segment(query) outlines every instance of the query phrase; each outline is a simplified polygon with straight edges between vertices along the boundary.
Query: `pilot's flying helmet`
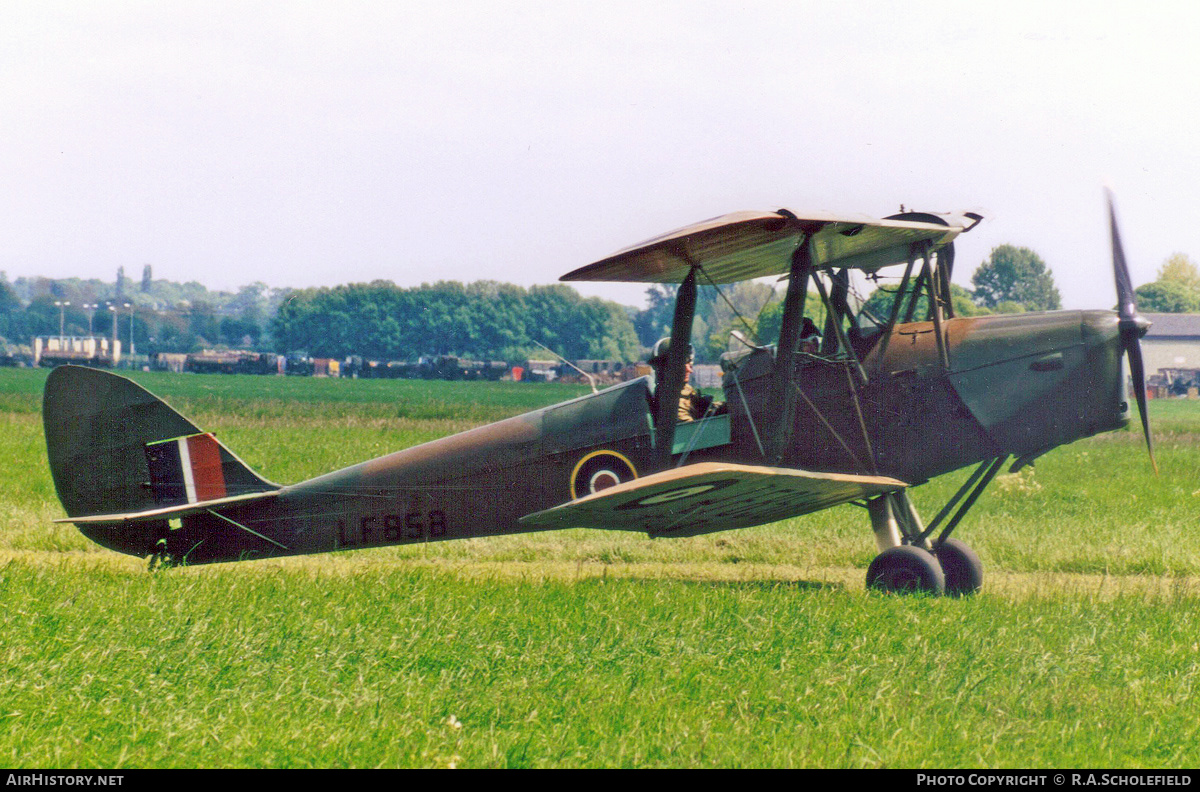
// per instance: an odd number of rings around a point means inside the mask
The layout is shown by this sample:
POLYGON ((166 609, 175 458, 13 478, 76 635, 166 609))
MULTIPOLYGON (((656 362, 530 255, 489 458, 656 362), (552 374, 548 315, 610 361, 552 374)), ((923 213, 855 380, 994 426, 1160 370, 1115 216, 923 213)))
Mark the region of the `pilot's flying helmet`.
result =
POLYGON ((820 340, 820 333, 814 321, 808 317, 803 317, 800 335, 800 341, 804 342, 816 339, 820 340))
MULTIPOLYGON (((649 363, 656 366, 663 365, 667 362, 670 349, 670 337, 661 338, 654 346, 652 353, 649 359, 649 363)), ((689 344, 688 349, 688 358, 689 362, 694 360, 694 350, 689 344)))

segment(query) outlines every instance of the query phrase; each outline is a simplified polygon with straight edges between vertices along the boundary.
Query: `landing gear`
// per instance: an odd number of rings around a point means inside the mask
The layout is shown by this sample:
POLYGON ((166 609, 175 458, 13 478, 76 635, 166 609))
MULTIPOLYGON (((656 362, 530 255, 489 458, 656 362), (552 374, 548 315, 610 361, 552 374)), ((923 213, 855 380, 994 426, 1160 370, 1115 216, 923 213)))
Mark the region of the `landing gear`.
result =
POLYGON ((899 545, 888 549, 878 555, 870 565, 867 575, 867 588, 892 593, 924 593, 938 595, 946 593, 946 580, 941 566, 935 556, 922 548, 909 545, 899 545))
POLYGON ((160 569, 165 569, 177 565, 174 559, 167 549, 167 541, 165 537, 158 540, 149 556, 148 571, 153 572, 160 569))
POLYGON ((956 597, 975 594, 981 589, 983 580, 982 564, 975 552, 958 539, 950 538, 935 547, 934 554, 943 571, 945 579, 945 594, 956 597))
POLYGON ((1004 457, 983 462, 928 527, 924 526, 906 490, 883 495, 867 503, 880 554, 874 559, 867 572, 867 588, 889 592, 921 592, 959 597, 976 594, 982 588, 983 572, 979 557, 964 543, 948 536, 998 471, 1004 461, 1004 457), (935 540, 929 538, 958 502, 965 497, 965 501, 935 540))
POLYGON ((958 597, 973 595, 981 589, 983 581, 982 563, 976 553, 960 540, 949 538, 931 552, 913 545, 901 545, 889 548, 877 556, 869 567, 867 575, 867 588, 894 593, 920 592, 958 597))

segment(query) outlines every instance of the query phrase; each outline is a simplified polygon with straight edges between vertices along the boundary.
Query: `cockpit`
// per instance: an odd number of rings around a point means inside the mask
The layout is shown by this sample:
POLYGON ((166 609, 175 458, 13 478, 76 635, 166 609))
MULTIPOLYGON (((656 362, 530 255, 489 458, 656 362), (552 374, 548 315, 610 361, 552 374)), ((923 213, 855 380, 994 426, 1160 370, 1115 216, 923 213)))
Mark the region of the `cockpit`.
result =
MULTIPOLYGON (((690 340, 696 313, 698 288, 782 275, 787 283, 777 339, 755 339, 722 358, 724 396, 729 405, 731 442, 740 446, 752 445, 764 460, 778 460, 791 441, 791 428, 767 437, 755 420, 775 426, 791 426, 783 417, 794 414, 802 400, 812 398, 797 386, 799 373, 810 370, 834 399, 847 388, 854 398, 839 402, 856 403, 858 389, 869 382, 864 360, 881 357, 898 322, 933 322, 940 360, 946 361, 942 320, 954 313, 948 296, 953 238, 982 219, 977 215, 936 215, 905 213, 882 219, 822 213, 799 215, 783 209, 773 212, 740 212, 697 223, 645 242, 563 276, 566 281, 613 281, 678 284, 670 338, 690 340), (894 267, 901 272, 892 291, 880 290, 874 305, 852 281, 865 278, 879 281, 885 269, 894 267)), ((666 464, 677 445, 677 398, 652 398, 653 446, 666 464)), ((673 344, 654 386, 658 394, 679 394, 684 387, 688 362, 687 343, 673 344)))

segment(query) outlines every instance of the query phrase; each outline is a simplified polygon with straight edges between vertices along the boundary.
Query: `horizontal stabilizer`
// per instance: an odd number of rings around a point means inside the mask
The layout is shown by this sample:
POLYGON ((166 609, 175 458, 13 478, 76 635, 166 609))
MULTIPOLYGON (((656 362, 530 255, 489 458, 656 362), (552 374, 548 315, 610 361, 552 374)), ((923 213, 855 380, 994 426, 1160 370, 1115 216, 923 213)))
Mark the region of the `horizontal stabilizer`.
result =
POLYGON ((278 495, 278 490, 239 495, 127 513, 72 517, 56 519, 55 523, 92 524, 121 524, 134 522, 157 521, 182 517, 216 508, 238 504, 239 505, 272 498, 278 495))
POLYGON ((812 472, 790 469, 706 462, 668 470, 630 481, 550 509, 526 515, 519 522, 533 528, 588 528, 648 531, 651 535, 684 536, 757 525, 818 511, 836 505, 906 488, 905 482, 885 477, 812 472))

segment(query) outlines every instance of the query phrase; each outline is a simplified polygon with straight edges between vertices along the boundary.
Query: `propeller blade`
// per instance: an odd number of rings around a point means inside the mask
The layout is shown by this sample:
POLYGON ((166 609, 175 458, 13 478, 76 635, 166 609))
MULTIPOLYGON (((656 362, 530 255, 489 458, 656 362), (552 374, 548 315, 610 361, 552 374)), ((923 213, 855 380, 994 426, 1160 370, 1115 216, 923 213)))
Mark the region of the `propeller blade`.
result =
POLYGON ((1106 190, 1109 214, 1114 276, 1117 290, 1120 339, 1123 351, 1128 355, 1130 371, 1148 452, 1156 475, 1159 471, 1154 454, 1148 416, 1144 365, 1140 344, 1140 340, 1150 325, 1137 314, 1136 298, 1126 260, 1116 218, 1113 195, 1106 190))
POLYGON ((1118 313, 1123 326, 1130 320, 1135 320, 1137 316, 1136 307, 1136 300, 1120 237, 1112 193, 1108 192, 1107 196, 1108 202, 1112 248, 1113 265, 1118 301, 1118 313))
POLYGON ((1152 440, 1148 417, 1146 388, 1144 374, 1144 367, 1140 345, 1141 328, 1135 328, 1134 332, 1126 333, 1123 328, 1121 332, 1122 344, 1128 354, 1131 375, 1147 448, 1155 474, 1158 475, 1159 471, 1153 451, 1152 440))

